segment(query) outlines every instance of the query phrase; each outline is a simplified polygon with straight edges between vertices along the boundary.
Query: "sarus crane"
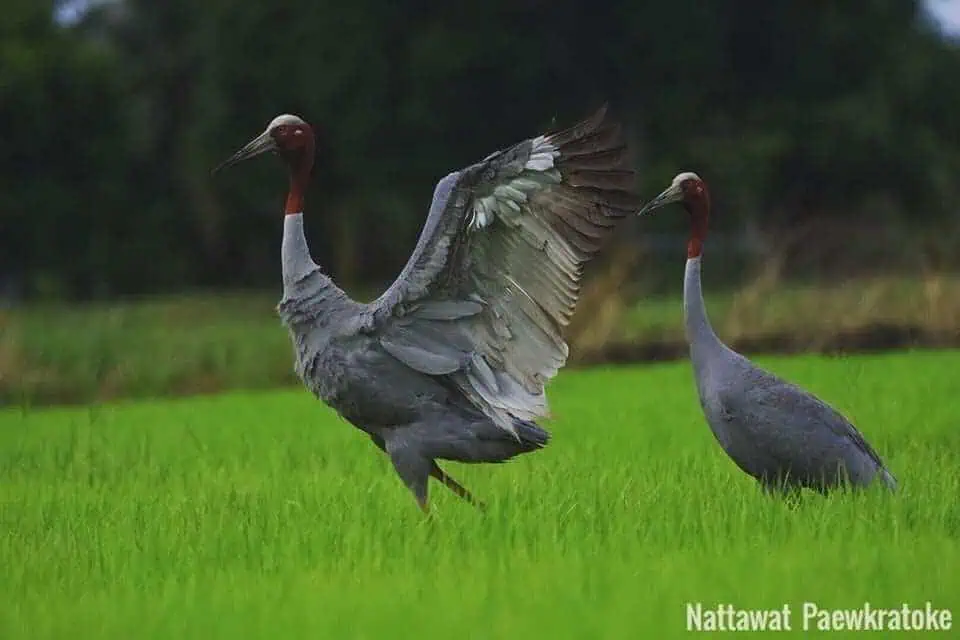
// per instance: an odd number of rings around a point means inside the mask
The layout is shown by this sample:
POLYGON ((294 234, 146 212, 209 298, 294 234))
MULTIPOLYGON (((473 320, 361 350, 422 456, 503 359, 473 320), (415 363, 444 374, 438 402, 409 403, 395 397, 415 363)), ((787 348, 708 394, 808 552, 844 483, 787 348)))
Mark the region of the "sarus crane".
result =
POLYGON ((640 203, 633 190, 635 181, 621 128, 602 107, 595 115, 565 130, 525 140, 441 179, 435 188, 428 216, 411 257, 390 287, 372 303, 355 302, 330 279, 312 259, 304 233, 304 195, 313 165, 315 138, 311 127, 297 115, 278 115, 263 132, 213 171, 269 151, 278 154, 290 170, 281 248, 283 294, 277 310, 292 339, 296 373, 310 391, 367 435, 386 454, 424 512, 428 512, 428 478, 434 477, 467 502, 484 506, 437 465, 439 459, 471 463, 499 463, 546 446, 550 436, 536 421, 549 415, 545 385, 565 363, 569 350, 562 333, 578 301, 583 265, 596 255, 618 221, 635 212, 640 203))
POLYGON ((705 418, 718 442, 740 469, 757 479, 768 492, 795 495, 803 486, 824 493, 839 486, 863 487, 871 483, 877 475, 890 490, 896 490, 897 483, 876 452, 854 426, 838 412, 808 392, 758 367, 723 343, 715 334, 707 315, 701 289, 701 260, 711 206, 707 185, 696 173, 684 172, 675 177, 669 187, 643 207, 639 213, 645 214, 670 203, 681 202, 689 215, 691 227, 688 243, 683 294, 684 322, 699 399, 705 418))

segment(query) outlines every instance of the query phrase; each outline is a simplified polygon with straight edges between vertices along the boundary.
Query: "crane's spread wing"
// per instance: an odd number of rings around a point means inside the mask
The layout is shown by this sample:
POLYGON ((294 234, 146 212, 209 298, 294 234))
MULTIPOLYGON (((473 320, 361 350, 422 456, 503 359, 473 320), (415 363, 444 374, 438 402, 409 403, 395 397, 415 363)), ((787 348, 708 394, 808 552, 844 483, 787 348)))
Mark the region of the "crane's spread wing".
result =
POLYGON ((782 428, 789 427, 801 432, 827 427, 837 436, 848 440, 873 460, 880 468, 884 467, 881 458, 852 423, 836 410, 807 391, 768 372, 756 369, 746 393, 724 395, 722 402, 725 418, 745 424, 768 423, 782 428))
POLYGON ((438 183, 427 220, 412 257, 391 287, 372 306, 380 343, 387 352, 414 369, 427 374, 448 376, 472 402, 507 430, 514 430, 511 417, 530 420, 549 415, 543 386, 565 363, 569 351, 561 332, 571 319, 579 294, 582 265, 596 254, 618 220, 637 210, 639 202, 633 193, 634 179, 620 127, 611 121, 603 108, 592 117, 564 131, 527 140, 490 156, 481 162, 446 177, 438 183))

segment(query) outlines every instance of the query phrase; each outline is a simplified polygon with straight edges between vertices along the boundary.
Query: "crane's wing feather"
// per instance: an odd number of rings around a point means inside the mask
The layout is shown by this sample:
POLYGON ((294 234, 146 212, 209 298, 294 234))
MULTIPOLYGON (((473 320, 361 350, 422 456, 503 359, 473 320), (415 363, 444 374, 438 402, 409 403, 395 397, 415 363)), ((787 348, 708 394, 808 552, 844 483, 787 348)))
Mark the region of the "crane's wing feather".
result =
POLYGON ((543 386, 565 363, 569 351, 562 334, 578 301, 582 266, 597 253, 618 220, 637 210, 639 202, 633 192, 634 176, 619 126, 608 118, 605 107, 590 118, 566 130, 533 138, 491 155, 479 163, 445 177, 437 185, 427 222, 410 259, 393 285, 371 306, 382 348, 418 372, 448 376, 470 400, 508 430, 513 429, 511 418, 534 419, 549 414, 543 386))
POLYGON ((723 409, 730 419, 752 423, 771 423, 779 427, 789 427, 795 430, 795 435, 803 437, 803 432, 826 426, 837 436, 848 440, 865 453, 880 467, 884 467, 881 458, 852 423, 836 410, 809 392, 766 371, 755 369, 753 378, 745 393, 724 395, 723 409))

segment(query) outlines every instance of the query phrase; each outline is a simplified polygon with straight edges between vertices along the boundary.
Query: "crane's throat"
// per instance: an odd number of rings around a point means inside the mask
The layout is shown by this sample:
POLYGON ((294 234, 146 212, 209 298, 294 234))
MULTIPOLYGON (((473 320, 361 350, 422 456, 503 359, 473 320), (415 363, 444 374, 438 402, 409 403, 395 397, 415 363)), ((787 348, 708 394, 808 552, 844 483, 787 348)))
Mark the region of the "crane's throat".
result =
POLYGON ((292 215, 302 213, 304 209, 304 197, 309 181, 314 158, 314 154, 312 141, 308 141, 304 147, 285 153, 284 158, 288 165, 290 172, 289 188, 284 209, 286 215, 292 215))
POLYGON ((697 258, 702 255, 703 247, 707 234, 709 210, 709 205, 701 199, 684 204, 689 214, 690 218, 690 235, 687 245, 687 259, 697 258))
POLYGON ((286 198, 284 212, 286 216, 297 215, 303 213, 303 192, 294 186, 293 182, 291 182, 291 186, 286 198))
POLYGON ((305 171, 297 168, 291 170, 290 182, 284 210, 286 216, 302 214, 304 207, 304 197, 309 177, 309 168, 305 171))

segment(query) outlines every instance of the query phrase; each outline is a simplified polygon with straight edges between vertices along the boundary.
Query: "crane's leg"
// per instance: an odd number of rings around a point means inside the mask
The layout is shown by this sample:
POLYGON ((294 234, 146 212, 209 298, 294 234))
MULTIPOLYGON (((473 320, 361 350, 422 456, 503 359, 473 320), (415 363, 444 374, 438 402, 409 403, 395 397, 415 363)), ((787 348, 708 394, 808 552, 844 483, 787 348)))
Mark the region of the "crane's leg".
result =
POLYGON ((442 483, 454 493, 458 496, 482 511, 486 511, 486 505, 482 502, 476 499, 469 491, 441 469, 434 460, 432 464, 431 475, 442 483))

